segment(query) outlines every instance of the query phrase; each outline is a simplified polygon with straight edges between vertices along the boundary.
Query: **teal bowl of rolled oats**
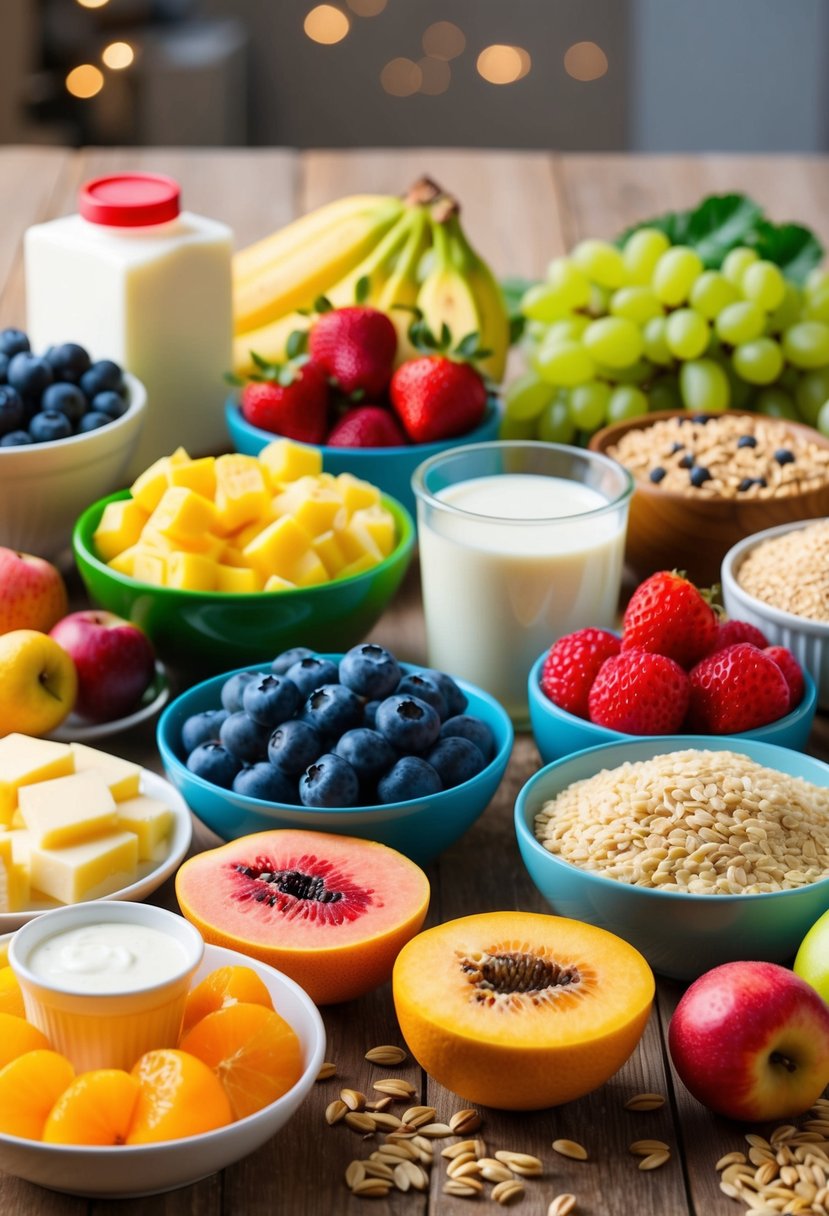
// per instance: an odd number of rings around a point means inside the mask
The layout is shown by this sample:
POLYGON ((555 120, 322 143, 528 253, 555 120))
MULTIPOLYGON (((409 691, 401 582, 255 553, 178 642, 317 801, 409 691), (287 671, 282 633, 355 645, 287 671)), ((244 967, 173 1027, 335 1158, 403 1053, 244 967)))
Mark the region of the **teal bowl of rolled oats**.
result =
POLYGON ((521 857, 531 879, 556 914, 591 923, 616 933, 640 951, 656 972, 685 982, 722 963, 748 959, 784 963, 792 959, 805 933, 829 905, 829 764, 776 745, 731 737, 669 736, 591 747, 541 768, 522 788, 515 804, 515 828, 521 857))

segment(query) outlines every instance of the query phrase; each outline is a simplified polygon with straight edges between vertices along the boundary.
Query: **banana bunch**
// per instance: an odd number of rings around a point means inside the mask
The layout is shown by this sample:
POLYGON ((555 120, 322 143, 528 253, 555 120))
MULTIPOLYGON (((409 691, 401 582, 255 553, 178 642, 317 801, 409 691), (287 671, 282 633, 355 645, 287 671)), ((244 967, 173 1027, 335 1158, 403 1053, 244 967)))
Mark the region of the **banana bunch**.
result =
POLYGON ((234 371, 242 377, 255 369, 251 351, 273 363, 284 360, 290 333, 308 328, 314 301, 324 294, 336 308, 355 304, 358 283, 362 283, 361 302, 387 312, 398 332, 398 363, 416 354, 407 336, 413 309, 419 309, 430 329, 438 335, 445 323, 456 340, 477 331, 479 347, 491 352, 477 364, 494 383, 502 380, 509 343, 509 324, 500 289, 489 268, 469 244, 460 224, 458 203, 425 178, 414 185, 405 198, 385 195, 353 195, 323 206, 235 255, 233 267, 234 341, 234 371))

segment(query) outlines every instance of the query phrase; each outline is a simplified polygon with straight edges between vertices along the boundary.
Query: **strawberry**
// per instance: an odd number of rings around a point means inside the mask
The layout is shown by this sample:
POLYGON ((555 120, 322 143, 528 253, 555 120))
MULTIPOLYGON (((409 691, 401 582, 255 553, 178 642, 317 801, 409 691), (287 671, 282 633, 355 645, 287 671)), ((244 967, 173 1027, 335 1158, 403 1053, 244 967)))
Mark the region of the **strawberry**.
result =
POLYGON ((768 647, 768 641, 759 629, 751 623, 739 620, 729 619, 719 623, 713 645, 708 653, 713 653, 740 642, 748 642, 762 649, 768 647))
POLYGON ((617 731, 640 735, 672 734, 680 729, 688 706, 689 692, 688 675, 677 662, 666 656, 641 650, 628 649, 605 660, 595 678, 589 694, 589 716, 591 721, 617 731))
POLYGON ((605 659, 618 654, 620 649, 619 637, 608 631, 596 628, 583 628, 557 640, 550 649, 543 664, 540 682, 541 689, 553 703, 570 713, 583 718, 588 718, 588 696, 594 680, 605 659))
POLYGON ((710 650, 716 637, 718 621, 715 611, 696 587, 678 572, 662 571, 652 575, 636 588, 623 616, 622 650, 640 649, 668 656, 688 669, 710 650))
POLYGON ((802 701, 805 690, 805 685, 802 668, 793 654, 789 649, 781 646, 767 646, 763 647, 763 652, 775 661, 780 668, 789 687, 789 710, 794 709, 802 701))
POLYGON ((393 324, 385 313, 364 304, 322 311, 313 322, 308 338, 308 350, 313 361, 323 368, 345 394, 360 392, 370 398, 380 396, 388 387, 397 348, 397 335, 393 324))
POLYGON ((395 417, 386 409, 376 406, 360 406, 346 412, 333 428, 326 441, 329 446, 340 447, 388 447, 405 445, 407 441, 395 417))
POLYGON ((314 444, 323 442, 326 433, 329 398, 329 388, 325 372, 311 361, 300 366, 275 369, 273 377, 248 382, 243 388, 241 396, 241 411, 244 418, 252 425, 287 438, 314 444))
POLYGON ((687 719, 687 729, 700 733, 730 734, 743 732, 776 720, 788 712, 790 696, 788 685, 782 671, 773 658, 750 643, 743 642, 706 656, 690 671, 691 696, 687 719))
POLYGON ((392 377, 389 392, 391 403, 411 440, 416 443, 437 441, 463 435, 481 422, 486 408, 487 392, 483 379, 470 363, 457 361, 441 354, 428 354, 408 360, 399 366, 392 377))

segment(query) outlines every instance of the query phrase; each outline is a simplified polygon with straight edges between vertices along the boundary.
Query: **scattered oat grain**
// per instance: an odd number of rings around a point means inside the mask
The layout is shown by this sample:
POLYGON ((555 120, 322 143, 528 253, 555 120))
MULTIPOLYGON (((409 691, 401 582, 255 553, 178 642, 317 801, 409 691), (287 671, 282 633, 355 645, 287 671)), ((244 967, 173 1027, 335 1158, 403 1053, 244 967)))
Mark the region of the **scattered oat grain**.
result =
POLYGON ((558 1154, 574 1160, 588 1160, 588 1151, 580 1144, 568 1139, 557 1139, 552 1142, 552 1147, 558 1154))
POLYGON ((336 1063, 326 1061, 322 1064, 316 1077, 316 1081, 322 1081, 333 1077, 336 1073, 336 1063))
POLYGON ((547 1211, 547 1216, 567 1216, 575 1210, 577 1202, 575 1194, 569 1193, 561 1193, 552 1200, 549 1205, 547 1211))
POLYGON ((402 1048, 392 1045, 383 1045, 372 1048, 366 1052, 364 1058, 368 1061, 372 1063, 384 1066, 393 1066, 403 1063, 407 1058, 407 1052, 402 1048))

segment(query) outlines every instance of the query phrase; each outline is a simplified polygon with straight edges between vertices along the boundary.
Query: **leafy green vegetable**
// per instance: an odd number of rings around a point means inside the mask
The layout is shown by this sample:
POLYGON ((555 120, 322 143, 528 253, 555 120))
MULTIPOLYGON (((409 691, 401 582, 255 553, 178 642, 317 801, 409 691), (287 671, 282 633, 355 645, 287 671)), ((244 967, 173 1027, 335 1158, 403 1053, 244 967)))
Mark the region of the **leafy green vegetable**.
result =
POLYGON ((762 220, 757 226, 756 234, 752 243, 760 256, 777 264, 787 278, 802 285, 812 270, 821 263, 824 252, 823 247, 812 232, 803 226, 792 223, 778 225, 762 220))

